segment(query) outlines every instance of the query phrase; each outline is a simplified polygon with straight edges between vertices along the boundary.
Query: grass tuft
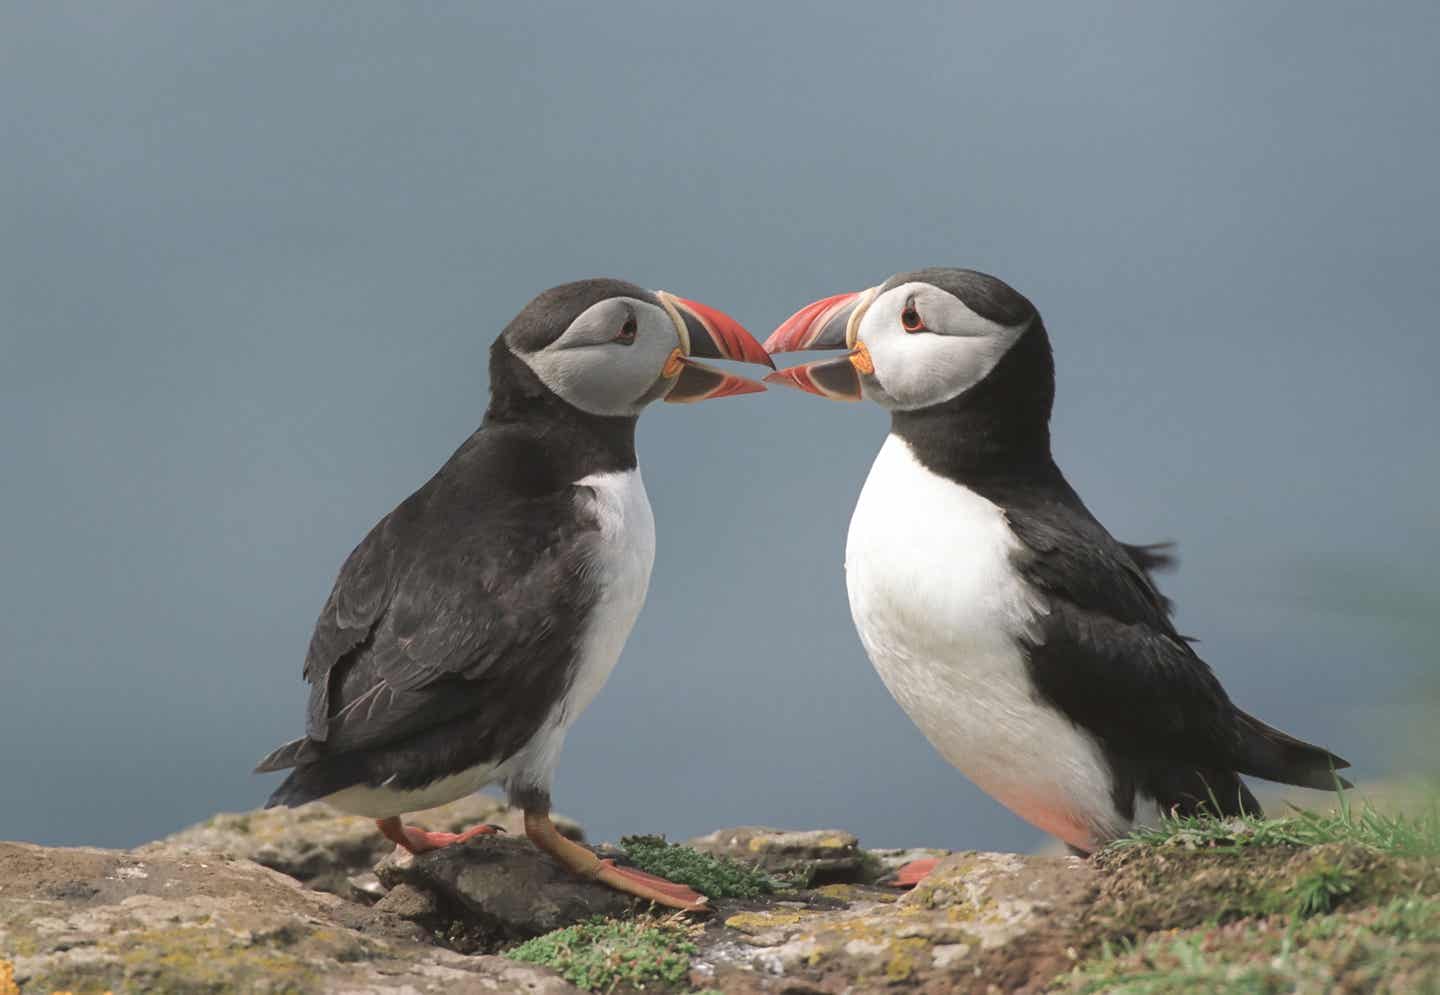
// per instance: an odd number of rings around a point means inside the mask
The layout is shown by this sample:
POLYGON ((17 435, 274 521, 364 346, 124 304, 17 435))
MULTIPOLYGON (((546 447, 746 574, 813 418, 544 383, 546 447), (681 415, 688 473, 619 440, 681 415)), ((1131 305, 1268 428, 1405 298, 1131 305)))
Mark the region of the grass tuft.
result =
POLYGON ((626 855, 639 869, 691 887, 712 898, 752 898, 778 890, 780 883, 767 874, 724 857, 712 856, 682 845, 669 843, 661 836, 626 836, 621 839, 620 844, 626 855))
POLYGON ((1406 857, 1440 857, 1440 800, 1433 801, 1427 810, 1414 814, 1393 814, 1381 812, 1367 802, 1356 809, 1342 791, 1339 806, 1328 813, 1296 808, 1290 815, 1264 819, 1245 816, 1217 818, 1208 814, 1164 817, 1156 826, 1138 829, 1109 846, 1116 849, 1138 846, 1178 846, 1193 849, 1234 850, 1249 847, 1281 846, 1304 847, 1336 843, 1360 844, 1391 855, 1406 857))
POLYGON ((671 921, 645 920, 622 921, 598 918, 537 937, 513 949, 506 955, 512 959, 549 967, 575 986, 593 992, 610 992, 619 987, 642 989, 652 984, 675 985, 688 978, 690 959, 698 951, 691 939, 691 929, 671 921))
POLYGON ((1291 893, 1295 899, 1294 914, 1303 920, 1330 913, 1339 901, 1352 892, 1358 882, 1358 875, 1353 871, 1342 866, 1322 864, 1299 878, 1291 888, 1291 893))

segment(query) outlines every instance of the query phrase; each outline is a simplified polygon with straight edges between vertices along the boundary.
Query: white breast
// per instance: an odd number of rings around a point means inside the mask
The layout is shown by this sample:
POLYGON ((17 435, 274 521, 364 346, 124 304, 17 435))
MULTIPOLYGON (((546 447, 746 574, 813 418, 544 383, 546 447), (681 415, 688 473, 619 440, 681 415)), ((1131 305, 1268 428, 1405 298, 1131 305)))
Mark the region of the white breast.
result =
POLYGON ((1129 827, 1112 802, 1110 769, 1093 738, 1036 697, 1017 639, 1045 608, 1010 564, 1018 545, 1001 509, 981 496, 924 468, 901 438, 889 436, 877 457, 852 516, 846 552, 847 585, 853 619, 870 659, 892 695, 940 753, 987 792, 1029 822, 1086 850, 1129 827))
POLYGON ((580 490, 578 512, 594 515, 599 527, 580 581, 595 585, 599 595, 581 637, 574 678, 565 696, 557 702, 537 733, 520 751, 500 764, 478 766, 412 791, 358 785, 329 796, 325 800, 339 809, 380 818, 440 805, 498 781, 508 785, 548 789, 568 729, 599 692, 615 666, 645 600, 655 552, 654 518, 638 468, 629 471, 590 475, 574 483, 580 490))
POLYGON ((653 514, 638 466, 629 471, 591 475, 577 482, 577 487, 589 487, 593 492, 593 511, 599 523, 599 535, 589 563, 589 574, 599 593, 584 635, 578 669, 563 706, 564 724, 569 724, 589 705, 612 672, 644 603, 655 556, 655 530, 653 514))
POLYGON ((581 636, 575 671, 570 687, 531 742, 496 770, 494 777, 513 789, 519 785, 548 789, 568 729, 593 700, 614 669, 645 600, 655 552, 654 518, 638 467, 628 471, 593 474, 577 481, 579 511, 595 515, 599 528, 579 581, 595 585, 598 595, 581 636))

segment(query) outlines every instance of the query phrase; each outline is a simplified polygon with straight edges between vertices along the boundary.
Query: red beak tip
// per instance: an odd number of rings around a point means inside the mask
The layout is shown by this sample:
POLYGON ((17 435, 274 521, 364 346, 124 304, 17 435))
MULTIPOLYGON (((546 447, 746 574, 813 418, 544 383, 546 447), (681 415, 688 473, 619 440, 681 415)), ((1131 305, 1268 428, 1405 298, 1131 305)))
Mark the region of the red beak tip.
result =
POLYGON ((674 300, 706 326, 722 358, 768 366, 773 369, 774 365, 767 352, 737 320, 718 310, 689 299, 675 296, 674 300))
POLYGON ((813 348, 815 340, 823 333, 826 323, 843 308, 851 304, 860 297, 861 293, 852 292, 834 295, 812 302, 794 313, 777 327, 764 344, 765 351, 772 353, 801 351, 813 348))
POLYGON ((733 381, 720 384, 710 393, 687 399, 694 401, 718 399, 728 397, 764 392, 766 389, 763 385, 756 382, 737 378, 733 381))

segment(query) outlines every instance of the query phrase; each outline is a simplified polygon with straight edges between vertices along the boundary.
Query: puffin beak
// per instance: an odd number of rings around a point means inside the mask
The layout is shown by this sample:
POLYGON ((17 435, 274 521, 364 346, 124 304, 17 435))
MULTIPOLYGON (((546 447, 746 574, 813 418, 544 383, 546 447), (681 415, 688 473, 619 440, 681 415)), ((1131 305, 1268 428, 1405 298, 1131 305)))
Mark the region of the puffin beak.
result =
POLYGON ((774 364, 765 349, 735 320, 722 312, 699 303, 661 291, 657 295, 676 326, 680 347, 672 353, 662 372, 662 377, 675 380, 664 400, 669 403, 691 403, 710 398, 762 392, 766 389, 763 384, 696 362, 692 356, 762 364, 774 369, 774 364))
POLYGON ((864 291, 837 295, 814 302, 799 310, 779 326, 766 341, 765 348, 771 353, 818 349, 851 349, 847 355, 838 359, 819 360, 783 369, 766 376, 764 381, 792 387, 834 400, 855 401, 862 399, 861 375, 873 373, 874 367, 867 349, 856 337, 859 324, 879 288, 871 288, 864 291))
POLYGON ((764 377, 765 382, 785 385, 837 401, 858 401, 863 399, 861 373, 874 372, 868 352, 862 343, 849 354, 838 359, 821 360, 781 369, 764 377))

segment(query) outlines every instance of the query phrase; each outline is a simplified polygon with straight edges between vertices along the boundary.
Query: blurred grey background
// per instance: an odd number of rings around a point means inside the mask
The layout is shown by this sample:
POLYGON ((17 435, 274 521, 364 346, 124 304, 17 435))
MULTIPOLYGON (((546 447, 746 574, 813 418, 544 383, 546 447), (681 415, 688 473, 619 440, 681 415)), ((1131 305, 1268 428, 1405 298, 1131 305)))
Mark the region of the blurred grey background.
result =
MULTIPOLYGON (((1425 723, 1440 631, 1437 278, 1440 231, 1440 8, 1433 3, 613 4, 60 2, 0 6, 0 839, 132 845, 213 813, 258 805, 277 779, 250 776, 252 762, 302 727, 302 653, 337 567, 370 525, 428 477, 482 418, 489 342, 533 293, 563 280, 608 273, 725 308, 762 336, 798 305, 924 264, 970 265, 1002 276, 1038 303, 1058 350, 1056 451, 1071 480, 1110 529, 1129 542, 1177 539, 1183 563, 1165 586, 1236 699, 1271 722, 1344 753, 1368 781, 1427 762, 1410 731, 1425 723)), ((681 836, 741 822, 852 828, 869 844, 1029 849, 1041 838, 935 757, 874 676, 848 621, 841 565, 848 512, 887 427, 880 409, 776 392, 689 408, 659 407, 641 419, 640 452, 657 519, 659 552, 649 601, 612 682, 571 734, 556 802, 602 839, 637 830, 681 836)))

